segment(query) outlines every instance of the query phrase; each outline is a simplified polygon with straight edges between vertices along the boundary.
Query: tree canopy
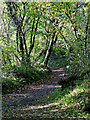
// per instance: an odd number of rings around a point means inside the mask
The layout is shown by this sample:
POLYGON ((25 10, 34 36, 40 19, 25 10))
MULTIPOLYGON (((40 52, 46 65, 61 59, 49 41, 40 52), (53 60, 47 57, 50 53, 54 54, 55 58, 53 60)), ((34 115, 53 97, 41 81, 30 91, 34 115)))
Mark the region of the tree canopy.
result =
MULTIPOLYGON (((24 1, 20 2, 3 2, 3 7, 1 8, 0 31, 1 29, 0 37, 0 41, 2 57, 1 63, 2 62, 1 68, 2 72, 2 80, 3 94, 11 93, 16 91, 17 92, 23 87, 34 82, 38 83, 42 82, 45 77, 45 81, 51 74, 51 78, 47 80, 54 79, 58 79, 59 73, 53 74, 53 68, 57 68, 60 70, 64 69, 66 73, 64 74, 62 79, 60 78, 58 82, 62 87, 58 89, 51 94, 50 100, 58 98, 61 106, 60 110, 63 109, 61 115, 66 114, 63 116, 76 116, 76 112, 79 111, 81 114, 77 113, 77 116, 90 116, 85 113, 83 114, 78 108, 82 109, 82 106, 85 107, 87 99, 88 93, 88 85, 89 81, 88 79, 90 71, 89 53, 90 47, 89 43, 90 33, 90 2, 29 2, 24 1), (64 111, 64 107, 68 112, 68 113, 64 111), (79 99, 79 102, 73 99, 79 99), (72 89, 76 87, 76 91, 72 89), (77 107, 74 111, 73 107, 77 107), (74 93, 78 93, 75 96, 74 93), (72 111, 73 108, 73 113, 72 111)), ((88 107, 84 109, 89 109, 88 107)))
MULTIPOLYGON (((70 70, 72 74, 76 74, 81 75, 85 70, 85 72, 89 71, 89 18, 89 3, 87 2, 41 2, 43 3, 35 2, 4 2, 3 5, 2 13, 1 18, 1 34, 0 41, 2 49, 2 61, 3 65, 2 68, 8 69, 11 71, 21 66, 24 66, 25 70, 33 68, 42 67, 46 68, 52 60, 51 54, 52 56, 54 52, 59 54, 60 55, 56 57, 59 59, 59 56, 65 56, 66 63, 65 67, 66 67, 70 70)), ((60 64, 59 62, 58 67, 60 64)))

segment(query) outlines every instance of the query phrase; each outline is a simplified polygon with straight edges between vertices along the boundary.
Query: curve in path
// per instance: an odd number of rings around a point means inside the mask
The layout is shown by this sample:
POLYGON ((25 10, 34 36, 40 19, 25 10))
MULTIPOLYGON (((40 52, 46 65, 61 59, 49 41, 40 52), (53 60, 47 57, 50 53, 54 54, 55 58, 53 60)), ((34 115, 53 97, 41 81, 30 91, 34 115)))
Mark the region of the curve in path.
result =
POLYGON ((37 84, 33 85, 26 86, 24 89, 25 90, 22 90, 20 94, 11 94, 3 95, 2 99, 3 101, 2 106, 3 104, 3 108, 11 107, 10 106, 15 108, 20 107, 30 106, 39 105, 46 104, 46 101, 48 100, 46 100, 51 93, 57 88, 61 87, 62 86, 58 85, 58 81, 61 80, 59 79, 65 76, 64 69, 62 68, 58 68, 60 69, 54 69, 53 68, 52 73, 54 73, 54 78, 50 79, 52 80, 46 81, 42 84, 38 85, 37 84))

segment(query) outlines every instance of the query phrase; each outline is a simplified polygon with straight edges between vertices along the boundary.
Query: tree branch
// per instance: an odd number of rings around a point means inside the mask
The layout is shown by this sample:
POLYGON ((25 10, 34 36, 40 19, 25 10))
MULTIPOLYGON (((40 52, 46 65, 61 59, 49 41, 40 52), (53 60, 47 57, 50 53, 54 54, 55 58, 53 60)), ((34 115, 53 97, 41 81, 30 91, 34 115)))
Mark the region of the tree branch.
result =
MULTIPOLYGON (((30 54, 34 46, 35 36, 37 34, 35 34, 37 30, 38 22, 40 18, 38 18, 35 29, 34 38, 33 36, 33 41, 30 42, 32 42, 30 46, 29 53, 29 57, 30 55, 30 54)), ((31 30, 33 31, 34 28, 31 30)), ((34 27, 34 23, 33 26, 34 27)))
POLYGON ((76 26, 74 21, 72 21, 68 13, 65 11, 65 13, 69 19, 72 24, 75 25, 74 30, 76 38, 77 38, 77 31, 76 26))

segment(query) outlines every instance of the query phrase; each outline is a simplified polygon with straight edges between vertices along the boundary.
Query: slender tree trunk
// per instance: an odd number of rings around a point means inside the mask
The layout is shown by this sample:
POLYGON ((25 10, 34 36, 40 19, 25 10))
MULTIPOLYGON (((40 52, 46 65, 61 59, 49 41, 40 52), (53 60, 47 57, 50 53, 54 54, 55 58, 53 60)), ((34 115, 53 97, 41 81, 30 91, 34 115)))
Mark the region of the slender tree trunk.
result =
POLYGON ((56 31, 55 31, 52 36, 52 39, 49 44, 48 50, 47 50, 45 58, 43 63, 45 67, 47 67, 48 61, 50 56, 53 49, 53 45, 56 43, 57 39, 57 35, 55 35, 56 33, 56 31), (55 40, 54 41, 54 39, 55 39, 55 40))
POLYGON ((90 3, 88 3, 88 16, 87 20, 86 33, 85 44, 85 48, 87 52, 86 51, 88 58, 90 58, 89 49, 90 51, 89 47, 90 49, 90 43, 89 45, 90 40, 89 42, 90 38, 90 26, 89 28, 90 24, 90 18, 89 20, 90 16, 90 3))
POLYGON ((19 34, 20 44, 20 49, 22 58, 22 62, 24 59, 24 51, 22 38, 21 32, 19 30, 19 34))
POLYGON ((52 51, 53 44, 53 40, 51 40, 49 46, 48 50, 47 50, 45 58, 43 63, 45 67, 46 67, 51 53, 52 51))

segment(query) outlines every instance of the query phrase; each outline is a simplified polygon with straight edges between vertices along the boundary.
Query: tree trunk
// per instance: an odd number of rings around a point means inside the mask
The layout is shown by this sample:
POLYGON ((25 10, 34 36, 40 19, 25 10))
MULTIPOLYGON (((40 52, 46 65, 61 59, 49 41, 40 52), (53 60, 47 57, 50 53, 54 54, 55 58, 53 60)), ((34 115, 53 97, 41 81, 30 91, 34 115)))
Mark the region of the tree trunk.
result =
POLYGON ((48 49, 46 53, 46 55, 43 63, 45 67, 47 67, 48 61, 50 56, 53 49, 53 45, 56 43, 57 39, 57 35, 54 34, 56 34, 56 30, 53 34, 52 39, 50 42, 48 49), (55 37, 55 41, 54 39, 55 37))
POLYGON ((90 16, 90 3, 88 3, 88 18, 87 22, 88 20, 88 24, 87 37, 87 44, 85 45, 87 49, 87 54, 89 59, 90 57, 90 53, 89 55, 90 47, 90 43, 89 45, 90 40, 89 42, 90 36, 90 26, 89 28, 90 24, 90 18, 89 20, 90 16))
POLYGON ((45 58, 43 63, 46 68, 47 66, 47 65, 50 55, 52 51, 53 44, 53 40, 51 40, 49 46, 48 50, 47 50, 45 58))

